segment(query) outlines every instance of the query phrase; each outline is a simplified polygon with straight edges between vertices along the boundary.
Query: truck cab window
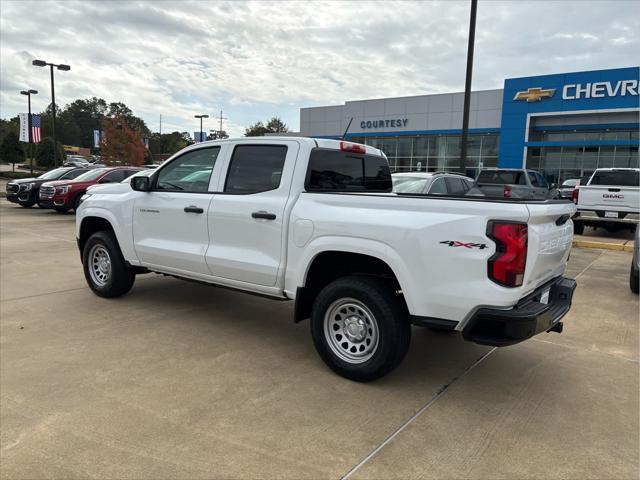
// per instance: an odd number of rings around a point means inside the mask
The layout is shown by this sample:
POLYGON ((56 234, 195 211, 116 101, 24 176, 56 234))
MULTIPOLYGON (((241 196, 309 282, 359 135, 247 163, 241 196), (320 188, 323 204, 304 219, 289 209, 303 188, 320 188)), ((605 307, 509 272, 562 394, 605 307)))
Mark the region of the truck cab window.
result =
POLYGON ((229 166, 224 192, 239 194, 251 194, 274 190, 279 187, 288 147, 281 145, 240 145, 235 147, 229 166))
POLYGON ((221 147, 210 147, 190 151, 175 159, 170 163, 159 171, 155 189, 158 190, 179 191, 197 193, 208 191, 211 174, 221 147))

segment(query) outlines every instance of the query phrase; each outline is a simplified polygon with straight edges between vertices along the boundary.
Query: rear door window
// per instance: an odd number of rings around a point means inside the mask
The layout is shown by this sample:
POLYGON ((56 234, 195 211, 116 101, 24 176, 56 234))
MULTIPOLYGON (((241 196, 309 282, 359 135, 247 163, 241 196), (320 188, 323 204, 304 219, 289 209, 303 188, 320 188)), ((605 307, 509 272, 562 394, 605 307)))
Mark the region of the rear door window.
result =
POLYGON ((599 171, 595 173, 590 185, 617 186, 631 186, 638 187, 640 183, 639 172, 614 170, 612 171, 599 171))
POLYGON ((284 145, 239 145, 235 148, 230 162, 224 191, 228 193, 241 194, 251 194, 274 190, 279 187, 288 147, 284 145))
POLYGON ((124 180, 126 171, 126 170, 121 169, 123 170, 115 170, 110 172, 100 179, 99 183, 116 183, 121 181, 124 180))
POLYGON ((328 149, 313 149, 309 161, 306 185, 307 191, 356 191, 379 192, 392 192, 392 182, 391 175, 387 160, 383 157, 328 149))
POLYGON ((433 182, 429 191, 429 194, 438 194, 445 195, 448 193, 444 178, 438 178, 433 182))
POLYGON ((75 169, 77 170, 73 170, 66 173, 59 179, 63 180, 67 180, 74 179, 80 175, 88 171, 89 170, 83 169, 75 169))
POLYGON ((465 190, 462 179, 453 177, 445 177, 445 181, 449 195, 463 195, 465 192, 465 190))

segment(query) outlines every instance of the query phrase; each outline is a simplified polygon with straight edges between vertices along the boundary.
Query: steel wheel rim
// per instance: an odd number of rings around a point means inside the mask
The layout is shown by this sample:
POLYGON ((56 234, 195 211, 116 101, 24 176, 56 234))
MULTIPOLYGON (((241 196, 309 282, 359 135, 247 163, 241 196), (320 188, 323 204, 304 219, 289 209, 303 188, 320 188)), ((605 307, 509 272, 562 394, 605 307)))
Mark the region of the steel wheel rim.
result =
POLYGON ((106 285, 111 275, 111 260, 108 252, 103 245, 98 244, 92 247, 89 253, 89 272, 92 280, 97 286, 102 287, 106 285))
POLYGON ((333 302, 326 311, 324 318, 323 327, 325 338, 333 353, 346 362, 353 364, 358 364, 366 362, 373 356, 377 349, 379 341, 379 327, 373 314, 362 302, 353 298, 343 298, 333 302))

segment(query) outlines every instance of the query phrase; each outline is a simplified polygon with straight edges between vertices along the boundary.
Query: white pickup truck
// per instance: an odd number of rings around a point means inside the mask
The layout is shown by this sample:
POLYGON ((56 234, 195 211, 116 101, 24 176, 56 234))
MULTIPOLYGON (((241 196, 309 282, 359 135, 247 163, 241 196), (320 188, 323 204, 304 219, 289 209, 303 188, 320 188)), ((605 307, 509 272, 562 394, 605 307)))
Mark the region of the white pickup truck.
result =
POLYGON ((626 228, 633 230, 638 225, 640 209, 640 169, 635 168, 601 168, 596 170, 585 185, 578 185, 573 191, 572 197, 578 208, 578 212, 574 217, 574 233, 582 234, 585 226, 602 227, 611 232, 626 228))
POLYGON ((575 282, 563 277, 572 241, 574 205, 570 202, 549 200, 517 200, 393 193, 388 161, 379 149, 348 142, 307 138, 265 137, 199 143, 180 151, 153 172, 135 176, 121 184, 91 187, 77 210, 77 238, 87 283, 98 296, 120 297, 132 288, 136 274, 154 272, 259 294, 281 300, 295 300, 295 322, 310 318, 312 339, 323 361, 338 374, 357 381, 373 380, 389 372, 399 364, 409 348, 411 324, 460 332, 465 340, 496 346, 515 344, 541 332, 562 331, 561 318, 569 311, 575 282))

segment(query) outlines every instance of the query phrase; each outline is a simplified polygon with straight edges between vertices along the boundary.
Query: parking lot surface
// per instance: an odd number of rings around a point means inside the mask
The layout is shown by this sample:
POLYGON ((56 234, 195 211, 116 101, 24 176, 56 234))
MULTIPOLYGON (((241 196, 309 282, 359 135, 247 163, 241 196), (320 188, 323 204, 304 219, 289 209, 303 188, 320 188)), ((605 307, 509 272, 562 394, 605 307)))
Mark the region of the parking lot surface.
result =
POLYGON ((369 385, 350 382, 329 372, 314 351, 307 323, 293 324, 292 305, 150 274, 139 277, 129 295, 112 301, 94 296, 85 284, 74 239, 74 216, 14 206, 2 199, 0 203, 0 473, 2 478, 410 478, 638 478, 639 461, 639 413, 638 297, 628 290, 631 253, 578 248, 572 251, 568 274, 578 280, 573 309, 566 318, 564 334, 545 334, 513 347, 494 349, 464 342, 459 336, 414 328, 410 353, 397 371, 369 385))

